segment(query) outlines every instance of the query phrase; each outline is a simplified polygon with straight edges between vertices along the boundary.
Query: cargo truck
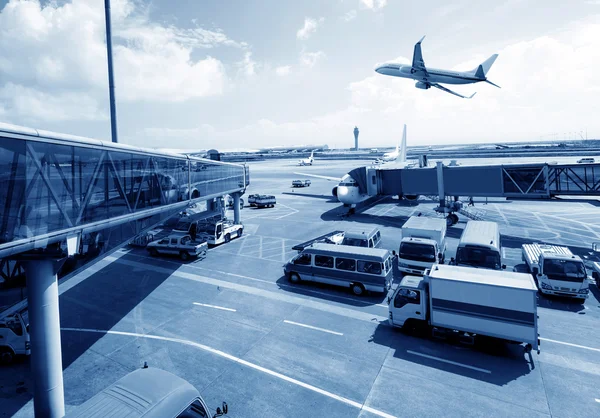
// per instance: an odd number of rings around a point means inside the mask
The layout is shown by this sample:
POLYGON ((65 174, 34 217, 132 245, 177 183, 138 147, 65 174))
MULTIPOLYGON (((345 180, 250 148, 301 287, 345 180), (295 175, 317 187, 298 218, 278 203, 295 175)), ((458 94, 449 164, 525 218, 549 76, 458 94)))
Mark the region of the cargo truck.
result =
POLYGON ((525 343, 526 351, 539 350, 538 320, 536 294, 537 288, 530 274, 511 272, 475 269, 468 267, 445 265, 436 265, 424 276, 405 276, 392 296, 388 298, 389 310, 389 322, 391 326, 408 329, 425 329, 436 337, 459 336, 463 342, 472 344, 478 336, 490 337, 513 343, 525 343))
POLYGON ((585 301, 589 294, 589 286, 587 278, 587 272, 583 261, 580 257, 573 254, 568 247, 533 243, 533 244, 522 244, 522 259, 527 265, 538 285, 540 292, 545 294, 570 297, 585 301))
POLYGON ((418 275, 423 275, 426 269, 431 269, 434 265, 443 263, 445 259, 447 223, 445 219, 413 216, 408 219, 402 227, 402 238, 399 249, 398 258, 398 269, 403 272, 418 275))
POLYGON ((273 207, 276 203, 276 197, 272 195, 260 195, 254 200, 254 205, 259 208, 273 207))

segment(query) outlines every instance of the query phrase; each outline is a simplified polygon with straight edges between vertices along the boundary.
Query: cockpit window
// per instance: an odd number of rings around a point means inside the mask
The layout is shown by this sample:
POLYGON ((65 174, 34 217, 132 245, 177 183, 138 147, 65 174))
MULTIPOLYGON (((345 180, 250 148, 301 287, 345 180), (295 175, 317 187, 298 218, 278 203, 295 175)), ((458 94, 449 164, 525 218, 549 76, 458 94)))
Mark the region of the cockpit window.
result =
POLYGON ((358 187, 357 183, 347 183, 343 182, 339 184, 339 186, 352 187, 358 187))

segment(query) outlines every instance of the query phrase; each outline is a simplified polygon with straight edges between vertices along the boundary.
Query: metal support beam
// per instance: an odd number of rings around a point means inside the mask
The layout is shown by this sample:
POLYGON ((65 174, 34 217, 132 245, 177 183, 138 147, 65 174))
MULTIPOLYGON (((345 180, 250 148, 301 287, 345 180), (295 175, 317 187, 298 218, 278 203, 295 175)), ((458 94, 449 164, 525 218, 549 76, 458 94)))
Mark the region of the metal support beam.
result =
POLYGON ((57 273, 64 259, 48 258, 42 256, 38 258, 28 258, 24 260, 27 279, 31 345, 31 368, 34 380, 34 411, 36 417, 63 417, 65 413, 60 330, 57 273))
POLYGON ((240 222, 240 194, 239 192, 237 193, 233 193, 234 216, 234 223, 239 224, 240 222))
POLYGON ((445 196, 444 183, 443 168, 443 164, 440 160, 437 163, 437 181, 439 201, 439 205, 443 208, 445 205, 445 196))

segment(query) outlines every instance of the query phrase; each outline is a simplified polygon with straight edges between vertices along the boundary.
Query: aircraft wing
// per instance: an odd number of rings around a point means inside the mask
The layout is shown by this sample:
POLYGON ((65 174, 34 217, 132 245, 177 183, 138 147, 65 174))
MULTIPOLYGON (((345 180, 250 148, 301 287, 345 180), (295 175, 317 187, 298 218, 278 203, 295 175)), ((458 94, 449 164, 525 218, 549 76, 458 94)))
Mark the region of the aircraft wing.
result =
POLYGON ((305 176, 313 177, 327 180, 332 181, 338 182, 338 184, 341 180, 341 178, 332 177, 320 175, 304 173, 294 172, 294 174, 305 176))
POLYGON ((437 83, 430 83, 430 85, 448 93, 455 95, 462 98, 470 99, 477 93, 474 93, 470 96, 465 96, 455 92, 437 83))
POLYGON ((422 56, 421 43, 425 37, 424 35, 415 45, 414 47, 414 51, 412 64, 412 68, 416 71, 421 71, 427 74, 427 72, 424 61, 422 56))

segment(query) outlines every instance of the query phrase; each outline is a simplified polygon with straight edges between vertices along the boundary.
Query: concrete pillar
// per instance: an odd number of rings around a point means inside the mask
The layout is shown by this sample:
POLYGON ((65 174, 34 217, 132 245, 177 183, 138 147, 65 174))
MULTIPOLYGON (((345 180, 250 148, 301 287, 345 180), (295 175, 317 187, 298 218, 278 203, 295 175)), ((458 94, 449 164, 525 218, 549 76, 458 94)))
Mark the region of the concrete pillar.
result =
POLYGON ((31 347, 31 368, 34 380, 34 411, 36 417, 63 417, 65 413, 62 365, 57 272, 62 263, 56 259, 48 258, 32 259, 24 261, 27 280, 31 347))
POLYGON ((445 207, 445 194, 444 187, 443 168, 443 164, 440 160, 437 163, 437 181, 440 207, 445 207))
POLYGON ((235 192, 237 193, 233 193, 233 197, 234 215, 234 223, 238 224, 239 222, 240 224, 240 192, 235 192))

